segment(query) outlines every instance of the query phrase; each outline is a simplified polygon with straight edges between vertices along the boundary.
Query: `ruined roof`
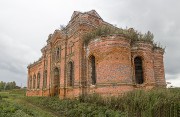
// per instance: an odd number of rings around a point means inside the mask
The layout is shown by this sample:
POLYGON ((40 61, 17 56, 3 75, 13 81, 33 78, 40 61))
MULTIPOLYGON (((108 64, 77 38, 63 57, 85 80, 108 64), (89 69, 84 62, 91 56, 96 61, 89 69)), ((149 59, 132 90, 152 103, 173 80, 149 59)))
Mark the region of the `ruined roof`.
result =
POLYGON ((100 19, 102 19, 98 13, 94 10, 90 10, 92 11, 84 12, 83 13, 79 11, 74 11, 71 17, 71 20, 75 17, 80 14, 88 14, 96 17, 100 19))
MULTIPOLYGON (((103 20, 98 13, 94 10, 91 10, 87 12, 74 11, 68 24, 64 27, 65 29, 70 29, 71 32, 72 30, 72 26, 75 26, 71 24, 75 23, 78 24, 81 22, 81 23, 85 21, 83 17, 84 15, 88 15, 89 17, 89 15, 98 19, 99 19, 105 23, 107 23, 109 26, 110 24, 109 23, 103 21, 103 20), (77 18, 79 19, 76 19, 77 18)), ((63 32, 62 29, 56 29, 53 34, 49 34, 47 41, 47 43, 51 41, 49 40, 53 40, 51 39, 56 35, 57 31, 59 33, 63 32)), ((87 22, 85 23, 90 23, 86 20, 87 22)), ((68 31, 70 30, 66 30, 68 31)))
POLYGON ((74 11, 71 17, 72 20, 75 16, 76 16, 82 12, 76 11, 74 11))

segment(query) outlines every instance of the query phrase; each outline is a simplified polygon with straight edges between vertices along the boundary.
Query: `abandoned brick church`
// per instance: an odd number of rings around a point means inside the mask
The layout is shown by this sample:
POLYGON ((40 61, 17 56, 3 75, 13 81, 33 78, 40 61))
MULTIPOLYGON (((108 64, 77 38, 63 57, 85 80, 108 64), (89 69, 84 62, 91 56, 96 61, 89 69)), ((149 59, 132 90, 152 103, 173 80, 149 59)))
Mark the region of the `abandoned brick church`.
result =
POLYGON ((61 98, 73 98, 85 94, 97 93, 103 95, 118 95, 128 91, 131 91, 137 89, 150 89, 154 87, 166 87, 163 58, 164 49, 153 42, 153 35, 149 32, 142 34, 134 30, 133 28, 125 29, 118 28, 104 21, 95 10, 81 13, 75 10, 67 26, 63 28, 55 30, 54 33, 49 35, 47 41, 47 45, 41 49, 42 55, 39 60, 28 66, 27 92, 26 93, 27 96, 58 96, 61 98))

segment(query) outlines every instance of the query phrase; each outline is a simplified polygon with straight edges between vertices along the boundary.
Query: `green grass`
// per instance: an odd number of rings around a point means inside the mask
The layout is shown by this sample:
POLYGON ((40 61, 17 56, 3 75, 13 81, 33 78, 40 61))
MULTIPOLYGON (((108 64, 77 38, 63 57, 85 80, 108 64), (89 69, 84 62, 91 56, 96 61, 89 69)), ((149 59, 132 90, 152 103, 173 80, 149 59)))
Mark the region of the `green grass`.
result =
POLYGON ((94 117, 116 117, 123 116, 124 114, 117 110, 113 110, 108 108, 105 106, 99 106, 95 104, 86 103, 80 102, 81 101, 76 99, 72 100, 69 99, 65 100, 61 100, 57 97, 24 97, 25 93, 21 93, 24 91, 13 90, 15 91, 1 92, 0 93, 0 106, 1 110, 0 113, 0 117, 13 117, 11 116, 20 117, 46 117, 94 117))
POLYGON ((80 116, 87 117, 105 117, 103 116, 113 117, 118 116, 116 117, 123 116, 123 115, 124 114, 117 110, 113 110, 105 106, 101 106, 96 104, 86 103, 81 102, 78 100, 59 100, 58 98, 54 97, 55 98, 43 97, 35 97, 29 98, 28 96, 25 100, 32 103, 33 104, 35 104, 42 108, 45 108, 51 111, 56 113, 58 115, 70 117, 82 117, 80 116))
POLYGON ((25 90, 11 90, 13 91, 0 92, 0 117, 57 117, 56 115, 46 110, 44 110, 35 105, 32 104, 28 102, 23 99, 25 96, 25 90))
POLYGON ((25 91, 21 90, 16 90, 5 92, 0 92, 0 117, 155 117, 153 116, 160 117, 178 117, 180 114, 180 89, 152 89, 154 90, 147 91, 139 90, 128 93, 122 96, 114 97, 101 97, 100 95, 96 94, 89 95, 84 97, 80 96, 79 99, 71 99, 61 100, 57 97, 25 97, 25 91))
POLYGON ((123 96, 113 97, 102 98, 102 97, 96 94, 94 95, 90 95, 83 98, 82 99, 83 102, 90 103, 96 103, 94 104, 105 106, 114 110, 119 110, 119 111, 127 113, 127 116, 132 116, 136 115, 144 117, 155 117, 153 116, 162 117, 160 116, 167 117, 178 117, 178 113, 180 116, 180 89, 155 89, 148 91, 138 90, 131 92, 128 93, 123 96), (156 115, 159 114, 159 116, 156 115))

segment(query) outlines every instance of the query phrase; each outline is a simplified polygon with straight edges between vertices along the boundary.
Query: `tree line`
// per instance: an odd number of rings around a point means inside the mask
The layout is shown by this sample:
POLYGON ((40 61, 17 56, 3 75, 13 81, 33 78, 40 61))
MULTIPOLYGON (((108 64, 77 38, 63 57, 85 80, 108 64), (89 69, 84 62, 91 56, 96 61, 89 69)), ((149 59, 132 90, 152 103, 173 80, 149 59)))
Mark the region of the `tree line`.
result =
POLYGON ((16 89, 20 89, 20 87, 16 85, 16 82, 15 81, 11 82, 6 82, 0 81, 0 91, 3 90, 9 90, 16 89))

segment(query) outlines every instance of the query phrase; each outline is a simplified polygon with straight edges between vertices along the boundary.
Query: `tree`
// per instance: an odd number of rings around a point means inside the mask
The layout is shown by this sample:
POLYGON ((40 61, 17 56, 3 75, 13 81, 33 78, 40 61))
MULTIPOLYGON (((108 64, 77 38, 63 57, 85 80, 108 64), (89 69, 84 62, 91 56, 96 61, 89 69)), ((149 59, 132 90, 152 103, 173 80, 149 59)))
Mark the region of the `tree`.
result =
POLYGON ((16 89, 17 88, 16 83, 15 81, 11 82, 6 82, 8 83, 1 81, 0 84, 0 90, 7 90, 16 89))
POLYGON ((0 90, 3 90, 6 83, 2 81, 0 83, 0 90))

